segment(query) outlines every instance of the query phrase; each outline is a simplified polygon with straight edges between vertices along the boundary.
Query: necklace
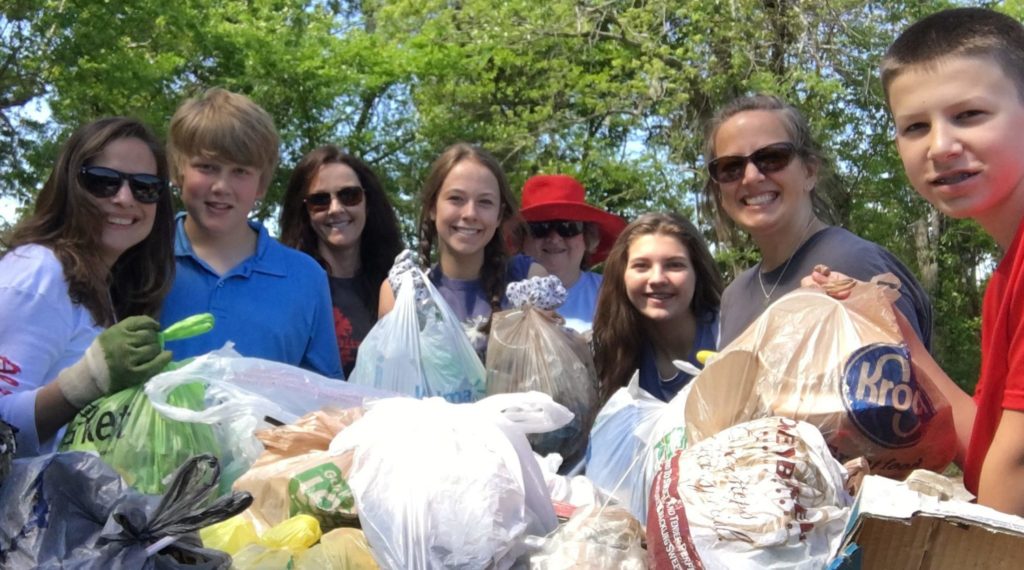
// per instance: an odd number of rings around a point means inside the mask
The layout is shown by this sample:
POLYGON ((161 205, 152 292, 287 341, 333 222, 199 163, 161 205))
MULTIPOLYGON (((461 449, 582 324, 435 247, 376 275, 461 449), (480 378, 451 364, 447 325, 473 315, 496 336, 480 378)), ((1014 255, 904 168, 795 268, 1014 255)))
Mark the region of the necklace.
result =
POLYGON ((814 219, 808 226, 793 252, 784 265, 782 271, 777 279, 770 289, 766 288, 763 278, 763 272, 759 268, 757 272, 760 287, 765 298, 763 304, 764 307, 770 306, 771 298, 777 288, 785 276, 789 266, 793 258, 808 236, 812 227, 814 226, 814 219))

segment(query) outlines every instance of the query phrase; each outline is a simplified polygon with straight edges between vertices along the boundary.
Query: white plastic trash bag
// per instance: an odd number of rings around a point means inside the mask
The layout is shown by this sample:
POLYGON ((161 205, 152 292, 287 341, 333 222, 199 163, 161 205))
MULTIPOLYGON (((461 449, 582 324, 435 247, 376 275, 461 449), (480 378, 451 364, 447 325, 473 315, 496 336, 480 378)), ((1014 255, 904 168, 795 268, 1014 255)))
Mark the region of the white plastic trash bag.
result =
POLYGON ((555 530, 557 521, 542 473, 525 435, 558 429, 572 419, 570 412, 543 393, 530 392, 493 396, 472 404, 451 404, 438 397, 421 400, 395 398, 368 403, 365 416, 334 438, 329 449, 333 453, 355 452, 348 482, 353 492, 361 524, 376 559, 383 568, 414 570, 432 568, 509 568, 515 559, 526 551, 526 534, 543 536, 555 530))
POLYGON ((769 417, 742 423, 702 441, 661 463, 652 483, 650 513, 647 522, 648 555, 657 568, 696 568, 732 570, 789 569, 818 570, 825 567, 841 541, 852 500, 844 489, 846 471, 831 455, 820 432, 812 424, 780 417, 769 417))
POLYGON ((587 455, 586 475, 603 492, 611 495, 643 524, 647 519, 648 497, 654 473, 660 461, 669 457, 676 451, 686 447, 685 421, 683 412, 692 382, 686 386, 667 404, 653 396, 639 386, 638 374, 634 374, 628 385, 616 391, 598 414, 593 427, 587 455))
POLYGON ((418 268, 402 273, 393 309, 376 323, 361 343, 356 364, 349 381, 354 384, 374 387, 421 398, 438 396, 455 403, 477 401, 486 394, 486 372, 458 318, 423 272, 418 268), (418 299, 414 280, 424 298, 418 299))
POLYGON ((305 414, 327 407, 343 409, 361 406, 366 399, 393 397, 398 394, 328 378, 301 368, 264 359, 240 356, 229 342, 225 347, 198 357, 180 368, 159 374, 146 383, 144 391, 154 409, 167 418, 182 422, 215 425, 214 433, 225 455, 221 460, 223 467, 222 480, 229 484, 247 471, 263 451, 263 447, 254 434, 257 429, 271 426, 265 419, 287 424, 293 423, 305 414), (205 389, 205 407, 198 411, 168 404, 168 397, 178 386, 201 383, 205 389))

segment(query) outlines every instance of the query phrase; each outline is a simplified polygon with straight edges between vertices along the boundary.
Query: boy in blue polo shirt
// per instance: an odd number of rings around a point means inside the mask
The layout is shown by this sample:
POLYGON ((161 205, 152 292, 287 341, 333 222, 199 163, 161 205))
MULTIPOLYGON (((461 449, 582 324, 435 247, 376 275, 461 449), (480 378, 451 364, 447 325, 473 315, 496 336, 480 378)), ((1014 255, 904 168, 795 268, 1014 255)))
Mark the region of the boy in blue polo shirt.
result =
POLYGON ((175 238, 176 278, 160 315, 163 327, 193 314, 211 312, 217 323, 211 333, 166 344, 177 359, 203 354, 232 341, 240 354, 296 365, 330 377, 343 378, 333 325, 329 289, 325 271, 309 256, 277 243, 260 223, 247 219, 257 200, 264 196, 278 160, 279 139, 271 117, 248 97, 216 88, 182 104, 171 120, 168 144, 172 178, 180 189, 186 212, 178 213, 175 238))

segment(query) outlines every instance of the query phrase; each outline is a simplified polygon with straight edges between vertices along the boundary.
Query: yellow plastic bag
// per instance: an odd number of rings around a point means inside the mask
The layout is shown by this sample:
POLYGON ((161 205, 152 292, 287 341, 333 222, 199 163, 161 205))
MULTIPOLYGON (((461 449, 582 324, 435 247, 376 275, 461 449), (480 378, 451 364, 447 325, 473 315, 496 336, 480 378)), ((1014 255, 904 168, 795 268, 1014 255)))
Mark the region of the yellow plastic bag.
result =
POLYGON ((257 544, 250 544, 232 557, 232 570, 283 570, 292 567, 293 561, 292 553, 287 550, 270 548, 257 544))
POLYGON ((259 539, 252 521, 243 513, 211 526, 201 529, 199 533, 205 547, 220 550, 233 556, 248 545, 258 543, 259 539))
POLYGON ((363 532, 353 528, 338 528, 322 536, 319 544, 296 556, 294 560, 294 570, 369 570, 379 569, 378 565, 371 555, 369 545, 363 532))
POLYGON ((260 539, 261 544, 271 549, 284 549, 295 553, 304 551, 321 539, 322 533, 318 521, 310 515, 300 514, 290 518, 268 530, 260 539))

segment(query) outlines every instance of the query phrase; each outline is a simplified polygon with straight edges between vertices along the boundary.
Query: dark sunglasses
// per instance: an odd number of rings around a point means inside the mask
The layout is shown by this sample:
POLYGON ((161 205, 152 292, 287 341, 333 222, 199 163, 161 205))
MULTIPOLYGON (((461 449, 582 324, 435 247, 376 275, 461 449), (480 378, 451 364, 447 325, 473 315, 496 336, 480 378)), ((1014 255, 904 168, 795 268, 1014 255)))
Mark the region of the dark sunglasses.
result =
POLYGON ((111 168, 96 166, 84 166, 80 169, 79 176, 80 183, 87 191, 97 198, 108 198, 117 194, 126 179, 134 199, 140 203, 151 204, 158 201, 162 192, 167 188, 168 182, 164 179, 154 175, 146 174, 127 174, 111 168))
POLYGON ((580 221, 566 221, 558 220, 556 221, 534 222, 528 222, 529 232, 533 238, 540 239, 545 238, 553 230, 563 238, 570 238, 581 234, 584 229, 584 222, 580 221))
POLYGON ((328 210, 331 204, 332 196, 336 196, 340 203, 345 206, 350 207, 359 205, 364 200, 364 191, 362 187, 355 186, 341 188, 333 192, 318 192, 308 195, 304 200, 310 212, 316 213, 328 210))
POLYGON ((711 179, 717 183, 724 184, 735 182, 743 178, 748 162, 753 164, 763 174, 771 174, 782 170, 788 166, 796 155, 796 146, 789 142, 781 142, 768 145, 757 150, 746 156, 724 156, 716 158, 708 163, 708 170, 711 179))

